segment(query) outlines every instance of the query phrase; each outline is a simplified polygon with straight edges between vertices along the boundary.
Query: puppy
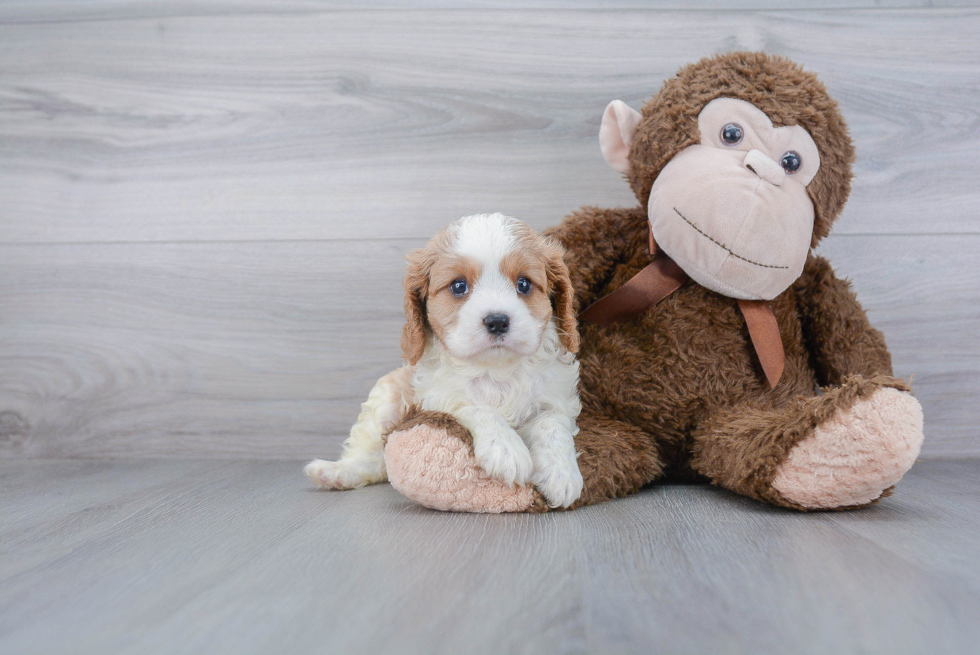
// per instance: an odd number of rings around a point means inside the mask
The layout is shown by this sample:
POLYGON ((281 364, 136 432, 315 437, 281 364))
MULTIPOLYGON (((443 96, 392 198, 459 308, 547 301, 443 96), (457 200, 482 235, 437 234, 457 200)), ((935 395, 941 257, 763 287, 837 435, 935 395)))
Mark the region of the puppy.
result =
POLYGON ((583 485, 573 441, 580 404, 578 393, 578 334, 572 304, 573 293, 560 244, 540 236, 522 222, 497 213, 462 217, 434 237, 423 249, 411 252, 405 286, 405 323, 400 344, 408 364, 382 377, 369 394, 338 462, 313 460, 303 470, 320 488, 345 489, 386 481, 383 438, 414 406, 450 414, 472 433, 475 457, 486 473, 509 484, 533 484, 552 507, 568 507, 580 496, 583 485))

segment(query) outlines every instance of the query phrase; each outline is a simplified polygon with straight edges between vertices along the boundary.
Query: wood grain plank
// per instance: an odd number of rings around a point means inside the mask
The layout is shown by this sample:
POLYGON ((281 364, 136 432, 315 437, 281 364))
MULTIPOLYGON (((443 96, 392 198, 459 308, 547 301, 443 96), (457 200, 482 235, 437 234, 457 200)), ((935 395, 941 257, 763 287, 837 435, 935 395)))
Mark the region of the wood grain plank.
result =
MULTIPOLYGON (((0 649, 4 652, 337 652, 472 653, 527 652, 824 652, 967 653, 980 639, 980 574, 975 554, 980 532, 980 503, 976 482, 980 461, 921 462, 902 480, 896 495, 871 508, 849 513, 801 514, 772 507, 707 486, 671 485, 654 487, 630 498, 567 513, 495 516, 439 513, 422 509, 384 484, 350 492, 314 492, 299 472, 300 462, 102 462, 88 463, 84 484, 90 517, 84 533, 77 528, 84 502, 68 515, 39 511, 27 529, 33 537, 11 548, 0 538, 7 574, 0 574, 0 649), (147 483, 135 493, 116 479, 146 476, 147 483)), ((31 517, 35 495, 75 493, 80 479, 65 471, 78 463, 38 460, 0 463, 0 481, 15 472, 13 513, 31 517)))
POLYGON ((24 461, 20 467, 4 467, 0 483, 4 500, 0 512, 0 580, 7 580, 36 565, 57 557, 67 556, 97 535, 153 505, 159 498, 175 494, 185 478, 199 480, 211 478, 222 465, 218 462, 177 460, 105 461, 75 459, 63 460, 24 461))
POLYGON ((618 96, 637 107, 678 67, 706 55, 735 48, 762 49, 790 56, 819 73, 839 100, 859 146, 855 192, 838 228, 839 233, 976 233, 980 209, 977 114, 980 103, 980 13, 976 9, 749 12, 711 11, 333 11, 278 14, 270 9, 248 14, 4 23, 0 34, 0 243, 426 237, 450 218, 477 211, 502 210, 544 228, 582 204, 633 204, 627 186, 601 160, 595 140, 604 104, 618 96))
POLYGON ((202 476, 193 462, 184 476, 149 488, 140 498, 104 496, 114 511, 98 517, 90 531, 79 539, 66 519, 40 521, 33 531, 47 536, 10 555, 17 573, 0 579, 0 645, 9 650, 56 648, 70 634, 73 652, 461 652, 468 644, 495 643, 498 652, 541 652, 561 645, 580 652, 582 626, 571 623, 576 617, 571 547, 561 539, 561 517, 442 515, 422 510, 384 484, 357 494, 320 494, 309 488, 298 463, 224 462, 202 476), (534 626, 517 634, 508 627, 534 626), (419 645, 443 644, 435 651, 419 645), (17 565, 26 556, 30 566, 17 565))
POLYGON ((871 541, 917 566, 955 578, 963 578, 980 589, 980 569, 972 565, 975 553, 980 552, 980 534, 970 527, 980 522, 980 485, 967 472, 976 469, 977 463, 965 463, 961 460, 934 460, 916 464, 912 472, 900 484, 894 498, 882 504, 873 521, 860 521, 847 514, 831 514, 826 517, 837 526, 871 541))
MULTIPOLYGON (((979 633, 970 615, 977 612, 980 595, 972 580, 919 565, 895 553, 887 544, 863 537, 843 526, 890 523, 895 533, 927 524, 948 526, 945 511, 933 509, 912 519, 911 513, 893 510, 905 499, 922 496, 915 482, 919 472, 915 468, 897 488, 897 497, 865 511, 836 515, 790 513, 711 487, 670 486, 654 488, 629 503, 614 502, 582 516, 593 524, 582 533, 591 537, 579 547, 581 566, 586 567, 585 612, 598 650, 685 652, 880 652, 967 651, 979 633)), ((970 502, 971 526, 979 519, 974 497, 970 502)), ((925 539, 934 544, 940 533, 929 532, 925 539)), ((964 573, 976 565, 949 567, 964 573)), ((960 471, 976 472, 976 461, 960 471)), ((976 539, 976 528, 967 529, 976 539)))
POLYGON ((380 9, 403 10, 438 9, 442 10, 477 9, 619 10, 628 9, 659 10, 822 10, 977 7, 979 0, 836 0, 820 3, 809 0, 672 0, 336 0, 33 0, 0 0, 0 23, 27 23, 71 21, 120 20, 198 16, 227 16, 255 14, 309 14, 332 10, 380 9))
MULTIPOLYGON (((0 246, 0 457, 85 456, 333 458, 375 379, 400 364, 402 255, 420 242, 411 239, 343 242, 145 244, 0 246)), ((974 399, 980 394, 980 273, 974 264, 980 236, 830 237, 823 248, 842 274, 851 278, 874 323, 886 333, 899 376, 915 375, 915 390, 926 409, 926 456, 980 455, 974 399)))
POLYGON ((73 455, 123 456, 137 454, 175 456, 209 451, 221 456, 286 456, 298 437, 303 453, 316 453, 328 433, 330 447, 347 431, 365 394, 380 375, 399 365, 398 332, 402 322, 402 241, 345 243, 121 245, 6 248, 0 264, 3 274, 0 393, 7 416, 7 447, 33 456, 54 455, 62 445, 73 455), (133 439, 144 445, 132 451, 133 439))

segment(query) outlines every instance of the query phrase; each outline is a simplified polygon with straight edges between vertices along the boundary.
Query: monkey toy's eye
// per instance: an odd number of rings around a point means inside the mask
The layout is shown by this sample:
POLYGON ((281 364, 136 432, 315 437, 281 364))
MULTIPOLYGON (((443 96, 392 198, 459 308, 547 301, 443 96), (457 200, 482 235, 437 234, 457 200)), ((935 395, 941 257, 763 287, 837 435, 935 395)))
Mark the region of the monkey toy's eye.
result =
POLYGON ((729 123, 722 128, 721 137, 724 143, 728 145, 737 145, 743 138, 743 131, 740 125, 733 123, 729 123))
POLYGON ((798 171, 802 162, 801 157, 796 152, 790 151, 781 156, 780 164, 786 172, 791 174, 798 171))
POLYGON ((468 290, 468 285, 465 279, 461 278, 452 282, 450 286, 450 290, 453 295, 457 296, 461 296, 466 294, 468 290))
POLYGON ((527 278, 523 277, 519 277, 516 284, 517 289, 519 293, 523 294, 527 294, 530 292, 532 284, 527 278))

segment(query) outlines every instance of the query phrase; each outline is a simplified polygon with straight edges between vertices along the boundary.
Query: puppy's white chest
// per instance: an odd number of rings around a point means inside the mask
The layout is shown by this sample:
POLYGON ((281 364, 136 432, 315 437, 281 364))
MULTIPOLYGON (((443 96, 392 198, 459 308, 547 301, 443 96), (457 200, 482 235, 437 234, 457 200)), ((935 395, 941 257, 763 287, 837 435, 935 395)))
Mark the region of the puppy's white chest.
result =
POLYGON ((497 378, 491 375, 484 375, 471 380, 467 386, 466 393, 472 405, 488 405, 497 409, 512 427, 522 424, 532 417, 537 412, 538 400, 541 396, 542 381, 539 376, 528 375, 523 371, 505 378, 497 378))
POLYGON ((545 381, 543 376, 523 367, 518 367, 505 372, 467 367, 439 366, 429 367, 426 360, 417 365, 414 381, 415 390, 423 408, 453 414, 462 408, 470 406, 485 406, 493 408, 514 428, 524 424, 538 412, 544 392, 545 381))

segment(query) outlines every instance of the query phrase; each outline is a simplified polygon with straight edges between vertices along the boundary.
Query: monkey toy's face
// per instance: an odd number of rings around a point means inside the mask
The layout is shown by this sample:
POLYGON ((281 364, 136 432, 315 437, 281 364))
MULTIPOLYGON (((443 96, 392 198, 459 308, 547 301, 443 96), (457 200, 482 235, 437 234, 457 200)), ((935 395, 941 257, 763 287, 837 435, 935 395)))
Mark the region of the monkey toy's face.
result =
MULTIPOLYGON (((806 188, 821 166, 817 147, 805 128, 795 125, 775 128, 767 115, 749 102, 733 98, 718 98, 709 102, 697 116, 701 142, 681 150, 662 168, 653 185, 649 199, 648 214, 655 241, 695 282, 725 295, 743 299, 768 300, 775 297, 793 283, 802 272, 813 234, 814 209, 806 188)), ((628 171, 625 154, 640 116, 617 100, 607 108, 600 137, 607 160, 618 170, 628 171)))

